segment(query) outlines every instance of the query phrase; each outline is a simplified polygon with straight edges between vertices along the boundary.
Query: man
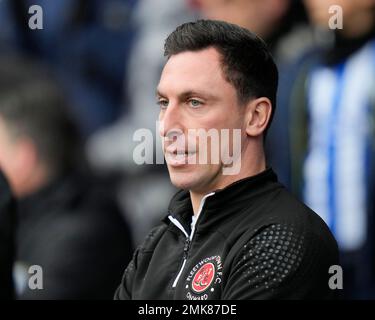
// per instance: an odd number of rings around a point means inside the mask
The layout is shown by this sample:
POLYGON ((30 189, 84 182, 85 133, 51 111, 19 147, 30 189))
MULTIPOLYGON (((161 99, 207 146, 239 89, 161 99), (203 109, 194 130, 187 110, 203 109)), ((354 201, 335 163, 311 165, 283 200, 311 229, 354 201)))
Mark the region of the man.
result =
POLYGON ((132 249, 130 232, 111 194, 111 190, 107 185, 103 186, 88 172, 82 168, 79 140, 74 124, 67 113, 67 107, 60 88, 43 66, 22 59, 6 57, 0 60, 0 165, 17 200, 15 245, 16 249, 14 271, 17 299, 111 299, 121 277, 123 265, 130 261, 132 249))
MULTIPOLYGON (((174 195, 169 207, 169 214, 158 227, 154 228, 144 242, 136 251, 124 274, 122 282, 115 295, 116 299, 272 299, 329 298, 333 292, 328 286, 328 268, 337 263, 337 244, 323 221, 312 211, 289 195, 285 188, 279 183, 272 169, 267 168, 263 149, 264 137, 272 118, 277 87, 277 69, 263 41, 247 30, 221 21, 202 20, 181 25, 166 39, 165 52, 168 60, 162 72, 157 91, 160 108, 161 134, 164 141, 164 151, 172 183, 183 190, 174 195), (205 163, 190 161, 193 156, 207 155, 207 159, 214 159, 213 149, 198 148, 194 129, 220 131, 220 161, 209 161, 205 163), (228 174, 228 161, 222 156, 229 150, 232 157, 232 167, 240 168, 236 174, 228 174), (223 138, 226 129, 233 138, 236 130, 240 130, 240 139, 227 142, 223 138), (236 154, 238 140, 241 152, 236 154), (188 137, 183 145, 181 137, 188 137)), ((215 142, 212 138, 208 146, 215 142)))
POLYGON ((0 285, 0 300, 8 299, 12 299, 14 295, 14 291, 12 279, 12 268, 14 256, 14 206, 14 202, 7 182, 1 171, 1 166, 0 169, 0 285))

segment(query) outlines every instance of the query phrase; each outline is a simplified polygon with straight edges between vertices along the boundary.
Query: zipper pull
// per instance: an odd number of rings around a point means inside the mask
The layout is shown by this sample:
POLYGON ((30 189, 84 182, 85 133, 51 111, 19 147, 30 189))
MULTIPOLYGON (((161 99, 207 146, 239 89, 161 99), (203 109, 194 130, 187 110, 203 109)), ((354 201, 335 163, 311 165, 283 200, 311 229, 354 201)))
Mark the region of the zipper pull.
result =
POLYGON ((185 244, 184 247, 184 259, 188 258, 187 257, 190 246, 190 242, 189 238, 186 238, 185 244))

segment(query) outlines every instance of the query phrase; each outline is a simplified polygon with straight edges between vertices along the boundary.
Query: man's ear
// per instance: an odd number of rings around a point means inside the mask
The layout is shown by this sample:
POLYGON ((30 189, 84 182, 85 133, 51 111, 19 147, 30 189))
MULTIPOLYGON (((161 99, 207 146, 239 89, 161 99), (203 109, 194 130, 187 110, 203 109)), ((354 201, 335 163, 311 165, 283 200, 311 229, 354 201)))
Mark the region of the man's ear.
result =
POLYGON ((246 109, 245 119, 246 121, 245 126, 247 135, 254 137, 261 135, 265 130, 270 120, 272 111, 272 106, 271 101, 265 97, 261 97, 256 99, 252 100, 247 104, 246 109))

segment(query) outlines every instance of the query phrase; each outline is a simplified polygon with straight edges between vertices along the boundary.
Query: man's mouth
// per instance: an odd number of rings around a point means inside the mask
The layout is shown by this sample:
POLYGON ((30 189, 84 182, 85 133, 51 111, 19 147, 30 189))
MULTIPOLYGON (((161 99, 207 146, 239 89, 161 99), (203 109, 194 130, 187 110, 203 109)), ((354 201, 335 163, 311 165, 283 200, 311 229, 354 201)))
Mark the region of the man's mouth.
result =
POLYGON ((171 154, 176 155, 191 155, 196 153, 197 152, 189 151, 182 151, 184 150, 176 151, 178 150, 175 151, 171 154))
POLYGON ((196 151, 192 151, 186 150, 188 151, 182 150, 166 150, 165 155, 166 160, 169 165, 174 166, 180 166, 185 164, 194 163, 194 159, 196 154, 196 151))

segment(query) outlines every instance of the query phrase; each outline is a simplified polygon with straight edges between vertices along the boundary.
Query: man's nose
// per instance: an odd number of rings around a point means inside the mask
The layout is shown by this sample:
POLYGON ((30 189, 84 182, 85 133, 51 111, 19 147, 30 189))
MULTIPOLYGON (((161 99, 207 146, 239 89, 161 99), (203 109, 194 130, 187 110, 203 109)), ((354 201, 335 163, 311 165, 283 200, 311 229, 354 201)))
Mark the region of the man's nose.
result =
POLYGON ((179 108, 177 104, 174 104, 170 103, 170 104, 166 110, 162 111, 160 118, 160 124, 159 130, 161 137, 162 137, 174 140, 178 136, 183 133, 181 121, 181 116, 179 113, 179 108))

